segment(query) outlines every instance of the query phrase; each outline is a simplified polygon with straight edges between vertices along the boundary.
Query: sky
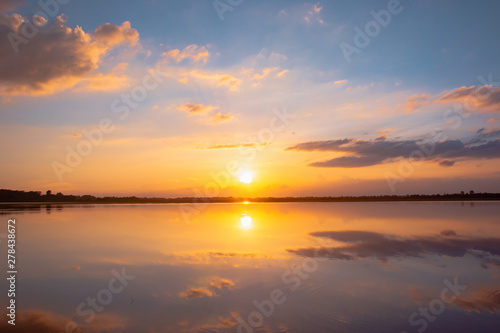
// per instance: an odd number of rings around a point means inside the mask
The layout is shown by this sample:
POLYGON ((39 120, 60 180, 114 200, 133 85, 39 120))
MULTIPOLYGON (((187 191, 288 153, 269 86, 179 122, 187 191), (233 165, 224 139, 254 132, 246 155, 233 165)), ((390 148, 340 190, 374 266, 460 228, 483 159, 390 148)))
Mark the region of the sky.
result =
POLYGON ((499 1, 363 0, 312 1, 278 0, 154 1, 0 0, 0 88, 1 188, 59 192, 66 194, 125 195, 168 197, 191 196, 271 196, 425 194, 467 191, 498 192, 500 181, 500 44, 498 15, 500 7, 499 1))

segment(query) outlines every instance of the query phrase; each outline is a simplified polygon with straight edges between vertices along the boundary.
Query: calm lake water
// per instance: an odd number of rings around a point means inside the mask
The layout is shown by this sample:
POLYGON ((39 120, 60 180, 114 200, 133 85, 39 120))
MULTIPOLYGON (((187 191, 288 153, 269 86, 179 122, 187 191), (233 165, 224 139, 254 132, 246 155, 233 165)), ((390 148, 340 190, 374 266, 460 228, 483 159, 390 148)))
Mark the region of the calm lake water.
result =
MULTIPOLYGON (((29 209, 1 209, 2 229, 0 233, 2 258, 7 251, 7 220, 15 217, 17 241, 16 326, 8 325, 5 316, 8 286, 3 278, 0 301, 3 311, 0 331, 9 332, 293 332, 500 332, 500 202, 399 202, 395 203, 283 203, 184 205, 148 205, 40 206, 29 209)), ((6 270, 6 260, 2 259, 2 275, 6 270)))

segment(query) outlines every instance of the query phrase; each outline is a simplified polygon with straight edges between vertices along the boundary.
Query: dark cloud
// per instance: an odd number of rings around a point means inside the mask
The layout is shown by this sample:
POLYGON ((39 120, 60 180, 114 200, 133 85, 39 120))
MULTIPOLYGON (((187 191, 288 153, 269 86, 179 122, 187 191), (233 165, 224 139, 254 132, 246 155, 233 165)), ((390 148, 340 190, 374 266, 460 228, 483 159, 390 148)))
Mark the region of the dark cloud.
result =
POLYGON ((0 324, 0 332, 5 333, 18 333, 22 332, 37 333, 76 332, 103 332, 124 331, 126 319, 115 314, 97 314, 94 320, 89 323, 74 321, 70 318, 60 314, 44 310, 34 309, 28 310, 21 310, 16 313, 16 325, 7 324, 7 320, 3 320, 0 324))
POLYGON ((469 254, 477 258, 483 264, 494 264, 500 254, 500 238, 466 238, 456 237, 456 233, 451 230, 445 230, 438 236, 417 236, 405 238, 392 235, 362 231, 324 231, 311 233, 313 237, 327 238, 331 241, 341 242, 346 245, 318 248, 310 248, 288 249, 289 252, 308 257, 323 256, 331 259, 350 260, 357 260, 365 258, 376 258, 385 262, 388 258, 405 257, 422 257, 426 255, 434 255, 454 257, 462 257, 469 254))
MULTIPOLYGON (((413 157, 417 159, 423 158, 427 160, 446 160, 441 162, 441 166, 452 166, 455 162, 448 159, 465 158, 500 158, 500 139, 489 141, 484 140, 486 134, 481 132, 479 136, 467 144, 459 140, 449 140, 432 143, 419 140, 390 141, 386 140, 377 140, 371 141, 348 139, 306 142, 288 148, 285 150, 311 151, 321 151, 342 152, 349 153, 347 155, 323 161, 311 163, 310 166, 321 167, 333 167, 350 168, 371 166, 394 161, 396 159, 413 157), (482 141, 478 144, 475 144, 480 137, 482 141)), ((496 134, 496 130, 492 132, 488 132, 490 136, 496 134)))
POLYGON ((442 160, 444 161, 439 162, 439 165, 445 167, 450 167, 454 165, 455 163, 455 161, 446 160, 442 160))
POLYGON ((440 234, 444 236, 457 236, 457 233, 453 230, 442 230, 440 234))
POLYGON ((383 241, 389 239, 388 236, 383 234, 365 231, 323 231, 319 232, 314 232, 310 233, 311 236, 332 239, 340 242, 349 243, 374 242, 378 242, 383 241))
POLYGON ((325 161, 311 163, 310 166, 317 167, 330 167, 351 168, 371 166, 383 163, 385 159, 381 156, 377 156, 371 155, 373 156, 344 156, 325 161))
POLYGON ((500 136, 500 129, 490 129, 482 128, 477 131, 477 136, 472 139, 470 143, 473 144, 481 143, 485 143, 492 139, 499 138, 500 136))
POLYGON ((126 44, 133 46, 138 42, 139 38, 138 32, 130 26, 128 21, 119 26, 107 23, 97 27, 94 33, 85 33, 81 27, 71 28, 66 25, 64 16, 60 16, 48 23, 29 38, 25 38, 23 32, 34 21, 44 22, 43 18, 35 16, 29 21, 17 14, 8 15, 0 14, 0 42, 0 92, 7 95, 47 95, 70 88, 81 82, 86 75, 99 68, 104 56, 111 50, 119 45, 126 44))
POLYGON ((48 312, 33 310, 28 310, 17 314, 16 325, 9 325, 4 317, 1 324, 0 322, 0 328, 1 332, 6 333, 23 332, 44 333, 59 332, 63 330, 69 319, 58 315, 54 315, 48 312))

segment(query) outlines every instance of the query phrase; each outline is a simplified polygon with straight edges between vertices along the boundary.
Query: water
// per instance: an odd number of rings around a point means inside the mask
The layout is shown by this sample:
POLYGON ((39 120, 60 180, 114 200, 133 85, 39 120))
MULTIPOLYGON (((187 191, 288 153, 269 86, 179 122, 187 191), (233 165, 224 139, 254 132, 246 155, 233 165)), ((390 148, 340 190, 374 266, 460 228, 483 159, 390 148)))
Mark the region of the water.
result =
MULTIPOLYGON (((500 202, 398 202, 394 203, 287 203, 184 205, 101 205, 87 206, 53 205, 3 209, 1 214, 3 233, 9 218, 16 218, 17 251, 16 326, 8 325, 3 317, 0 326, 1 332, 68 332, 233 332, 498 332, 500 303, 500 202), (193 213, 187 221, 180 212, 180 208, 193 213)), ((3 280, 0 304, 4 310, 7 305, 7 284, 3 280)), ((1 245, 2 253, 8 252, 4 232, 1 245)), ((2 259, 1 270, 6 271, 6 262, 2 259)))

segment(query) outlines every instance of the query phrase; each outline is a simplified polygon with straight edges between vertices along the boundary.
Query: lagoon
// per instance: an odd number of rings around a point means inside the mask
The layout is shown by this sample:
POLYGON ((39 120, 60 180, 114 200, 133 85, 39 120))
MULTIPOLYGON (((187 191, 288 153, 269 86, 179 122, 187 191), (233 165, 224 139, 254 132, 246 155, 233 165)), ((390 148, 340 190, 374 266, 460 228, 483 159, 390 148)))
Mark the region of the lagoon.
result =
MULTIPOLYGON (((30 209, 13 206, 0 211, 5 232, 8 219, 16 219, 16 258, 18 267, 16 301, 16 327, 0 322, 1 332, 29 332, 35 327, 41 332, 388 332, 497 332, 500 315, 500 202, 389 202, 257 203, 207 204, 186 220, 180 210, 196 205, 166 204, 131 205, 33 205, 30 209)), ((5 233, 0 244, 2 253, 8 253, 5 233)), ((5 309, 8 300, 5 292, 0 304, 5 309)), ((9 288, 3 281, 2 291, 9 288)))

